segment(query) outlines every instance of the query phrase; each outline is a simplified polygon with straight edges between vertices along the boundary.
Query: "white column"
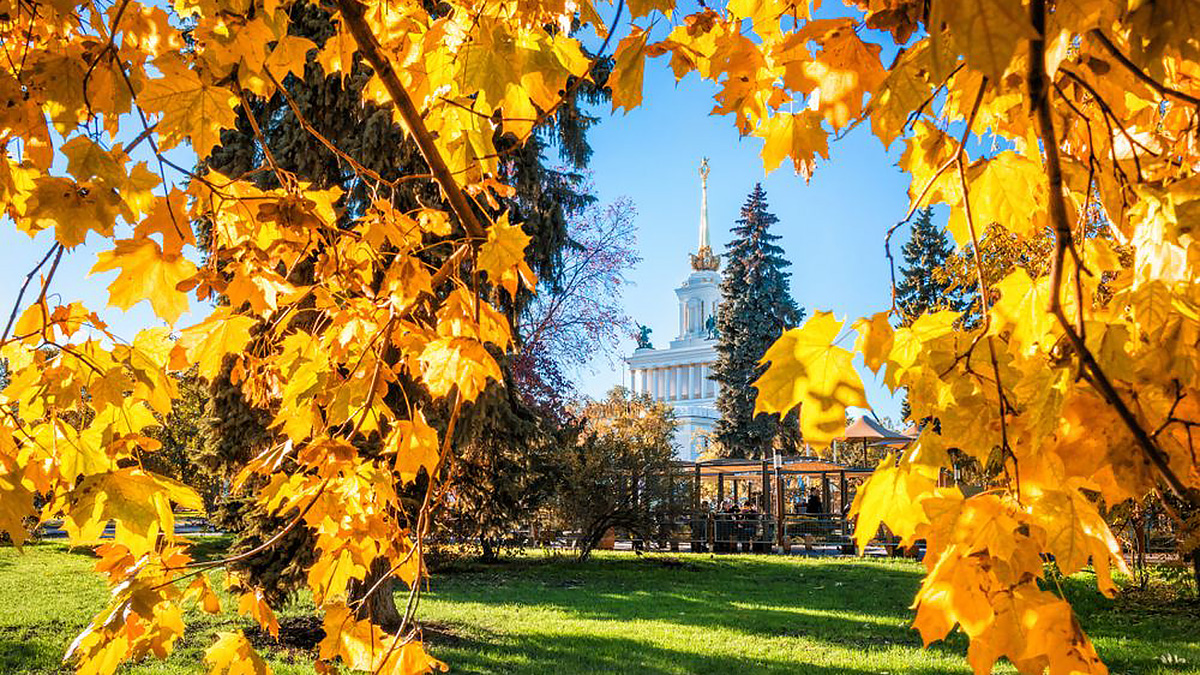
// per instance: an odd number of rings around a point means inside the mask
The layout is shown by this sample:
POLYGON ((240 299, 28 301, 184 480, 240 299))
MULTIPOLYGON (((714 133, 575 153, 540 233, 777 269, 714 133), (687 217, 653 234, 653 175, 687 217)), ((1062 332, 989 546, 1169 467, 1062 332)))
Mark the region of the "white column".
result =
POLYGON ((653 398, 656 400, 663 400, 663 382, 662 371, 659 367, 652 370, 653 391, 653 398))
POLYGON ((642 383, 642 369, 631 368, 631 389, 636 394, 642 393, 641 389, 642 383))
POLYGON ((689 399, 693 398, 692 393, 692 383, 690 377, 690 365, 679 366, 681 386, 680 388, 681 392, 680 399, 689 399))
POLYGON ((705 366, 706 375, 705 386, 707 398, 715 396, 717 384, 714 380, 707 378, 710 378, 712 374, 712 370, 711 366, 705 366))
POLYGON ((695 398, 704 398, 704 389, 704 366, 701 364, 696 364, 692 366, 694 379, 693 388, 695 398))

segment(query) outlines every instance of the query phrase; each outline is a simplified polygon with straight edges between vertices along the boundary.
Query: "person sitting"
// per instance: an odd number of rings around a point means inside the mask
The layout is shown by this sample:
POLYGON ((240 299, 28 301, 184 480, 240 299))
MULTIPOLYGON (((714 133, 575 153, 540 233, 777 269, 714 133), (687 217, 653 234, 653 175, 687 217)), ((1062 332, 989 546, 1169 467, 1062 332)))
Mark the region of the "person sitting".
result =
POLYGON ((811 492, 805 507, 805 512, 812 515, 825 513, 824 512, 822 501, 818 494, 815 490, 811 492))

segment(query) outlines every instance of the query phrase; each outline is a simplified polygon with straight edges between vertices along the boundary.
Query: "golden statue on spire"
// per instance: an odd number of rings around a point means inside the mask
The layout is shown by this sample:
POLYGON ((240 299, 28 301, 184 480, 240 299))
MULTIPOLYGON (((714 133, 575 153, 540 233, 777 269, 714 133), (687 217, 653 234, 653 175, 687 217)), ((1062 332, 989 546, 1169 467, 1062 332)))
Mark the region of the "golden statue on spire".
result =
POLYGON ((707 156, 701 162, 699 171, 702 181, 702 193, 699 228, 699 243, 697 253, 690 255, 692 269, 696 271, 716 271, 719 266, 719 257, 712 253, 709 243, 709 233, 707 207, 707 180, 710 170, 707 156))

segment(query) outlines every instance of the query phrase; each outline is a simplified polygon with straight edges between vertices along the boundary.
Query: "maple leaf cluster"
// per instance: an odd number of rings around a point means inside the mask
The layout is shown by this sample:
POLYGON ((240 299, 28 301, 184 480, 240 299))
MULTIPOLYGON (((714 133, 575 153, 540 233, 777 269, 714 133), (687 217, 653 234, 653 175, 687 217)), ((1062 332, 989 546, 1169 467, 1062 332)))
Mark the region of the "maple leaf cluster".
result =
MULTIPOLYGON (((693 71, 717 84, 715 113, 731 113, 741 133, 764 137, 763 159, 769 169, 787 155, 806 177, 829 148, 827 137, 866 123, 885 146, 904 141, 900 167, 911 176, 909 214, 936 202, 950 207, 949 232, 963 252, 980 295, 979 321, 950 310, 927 313, 908 323, 897 307, 847 324, 818 312, 801 327, 785 332, 762 358, 769 367, 758 382, 757 411, 785 413, 797 407, 805 440, 822 449, 843 432, 846 407, 869 405, 853 358, 860 357, 893 391, 906 390, 914 419, 931 420, 911 449, 885 459, 854 498, 858 543, 865 546, 884 524, 907 545, 925 541, 927 574, 915 601, 915 624, 928 644, 958 626, 971 638, 969 660, 979 674, 1005 657, 1024 673, 1107 673, 1066 600, 1044 582, 1044 559, 1069 575, 1091 564, 1102 592, 1114 594, 1111 570, 1127 571, 1120 547, 1102 517, 1105 510, 1128 500, 1160 495, 1185 533, 1193 530, 1200 504, 1200 472, 1193 433, 1200 419, 1198 273, 1194 228, 1200 223, 1196 170, 1200 165, 1200 23, 1188 3, 1128 3, 1097 0, 856 0, 840 18, 834 10, 814 19, 809 2, 751 0, 687 15, 657 42, 648 30, 631 32, 618 49, 614 104, 636 103, 642 82, 631 55, 668 56, 678 78, 693 71), (1000 471, 983 492, 969 497, 941 479, 954 448, 1000 471), (978 254, 987 236, 1034 242, 1052 238, 1053 246, 1027 246, 1034 259, 997 277, 978 254), (895 55, 888 67, 881 58, 883 44, 895 55)), ((637 15, 652 3, 633 3, 637 15)), ((1185 535, 1185 555, 1196 547, 1185 535)))
MULTIPOLYGON (((410 620, 388 632, 369 621, 352 589, 378 567, 407 584, 413 610, 423 587, 423 542, 433 504, 445 493, 449 448, 458 411, 501 375, 494 353, 512 347, 511 326, 479 288, 535 289, 536 280, 524 256, 531 237, 500 208, 512 192, 497 179, 502 156, 493 144, 499 128, 521 140, 556 109, 571 84, 589 78, 593 63, 569 34, 576 5, 442 3, 432 15, 422 6, 342 3, 333 17, 334 34, 321 46, 289 32, 292 3, 269 0, 180 0, 169 9, 130 0, 96 6, 68 1, 6 3, 0 36, 11 58, 0 69, 0 88, 7 104, 0 125, 0 189, 11 226, 32 236, 46 230, 54 245, 30 276, 0 340, 0 354, 12 375, 0 399, 0 526, 21 546, 27 517, 62 519, 73 544, 98 546, 98 569, 112 584, 112 600, 72 645, 68 657, 84 673, 111 673, 127 660, 168 655, 184 631, 183 607, 222 611, 207 575, 232 560, 194 562, 174 527, 175 508, 204 510, 193 489, 143 468, 139 460, 160 448, 152 433, 179 394, 172 373, 192 370, 207 381, 227 373, 249 403, 270 413, 273 442, 242 467, 230 489, 246 491, 287 526, 245 557, 266 551, 296 526, 312 530, 318 552, 306 580, 326 622, 317 664, 383 673, 427 672, 446 668, 423 650, 419 627, 410 620), (277 166, 268 148, 249 175, 179 167, 178 146, 206 158, 254 101, 289 95, 286 87, 314 58, 328 74, 347 74, 358 59, 373 68, 366 98, 384 106, 413 138, 445 200, 406 212, 393 207, 384 182, 343 150, 313 136, 368 184, 375 199, 362 213, 345 213, 339 189, 318 189, 277 166), (122 337, 109 329, 97 308, 57 300, 50 286, 63 256, 87 256, 96 250, 92 273, 111 273, 108 304, 125 310, 145 300, 165 326, 122 337), (426 501, 416 513, 399 496, 418 484, 426 501), (203 225, 208 256, 198 264, 197 224, 203 225), (251 179, 261 172, 273 173, 275 188, 260 187, 251 179), (398 401, 389 393, 415 388, 415 398, 398 401), (102 541, 108 523, 116 522, 111 541, 102 541)), ((213 673, 263 673, 271 670, 241 633, 224 633, 205 655, 213 673)), ((238 611, 277 635, 278 621, 262 590, 229 574, 238 611)))

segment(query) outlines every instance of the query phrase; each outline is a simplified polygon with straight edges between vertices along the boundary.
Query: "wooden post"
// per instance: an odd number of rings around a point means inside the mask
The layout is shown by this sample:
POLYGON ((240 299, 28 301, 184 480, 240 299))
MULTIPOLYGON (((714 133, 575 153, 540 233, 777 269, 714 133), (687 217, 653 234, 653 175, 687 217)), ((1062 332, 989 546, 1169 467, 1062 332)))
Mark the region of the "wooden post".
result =
POLYGON ((760 498, 761 504, 760 508, 764 514, 769 514, 772 510, 772 502, 770 498, 769 466, 766 459, 761 460, 761 491, 760 498))
POLYGON ((849 496, 848 483, 846 473, 844 469, 840 471, 840 484, 839 511, 843 518, 848 511, 849 504, 847 502, 849 496))
POLYGON ((717 478, 717 509, 720 509, 724 502, 725 487, 724 486, 724 473, 718 473, 717 478))
POLYGON ((784 491, 784 479, 780 470, 776 468, 776 544, 783 553, 785 533, 785 521, 786 515, 784 491))
POLYGON ((735 510, 737 508, 740 502, 739 495, 739 484, 736 476, 731 476, 733 486, 732 495, 735 510))
POLYGON ((675 495, 674 491, 675 487, 674 480, 674 465, 668 464, 667 469, 666 482, 668 502, 668 512, 674 515, 675 495))
POLYGON ((695 513, 699 513, 701 509, 701 490, 702 486, 701 467, 699 463, 694 464, 694 485, 693 506, 693 510, 695 513))
POLYGON ((821 472, 821 487, 822 505, 826 512, 832 512, 830 484, 828 476, 826 472, 821 472))
POLYGON ((668 524, 665 534, 668 539, 668 543, 669 549, 673 552, 677 552, 679 547, 678 541, 676 537, 676 530, 678 523, 678 518, 674 511, 675 503, 675 477, 674 464, 669 462, 667 468, 668 514, 668 524))

